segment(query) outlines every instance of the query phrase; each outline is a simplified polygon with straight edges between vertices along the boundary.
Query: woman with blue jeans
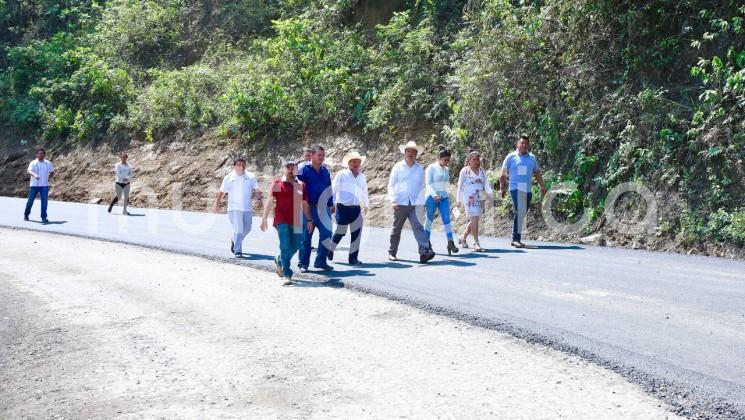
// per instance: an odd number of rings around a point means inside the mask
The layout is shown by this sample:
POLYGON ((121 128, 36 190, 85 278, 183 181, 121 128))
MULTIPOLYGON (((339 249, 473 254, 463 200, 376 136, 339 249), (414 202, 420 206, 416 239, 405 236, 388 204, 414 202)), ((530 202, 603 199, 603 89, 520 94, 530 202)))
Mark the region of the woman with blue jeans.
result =
POLYGON ((433 163, 426 168, 425 175, 427 196, 425 203, 426 214, 425 229, 428 240, 431 235, 431 228, 437 212, 439 210, 446 234, 448 242, 447 249, 449 256, 453 252, 457 253, 459 251, 454 242, 450 219, 450 203, 447 188, 450 179, 448 165, 451 158, 451 152, 446 149, 441 149, 438 156, 438 162, 433 163))

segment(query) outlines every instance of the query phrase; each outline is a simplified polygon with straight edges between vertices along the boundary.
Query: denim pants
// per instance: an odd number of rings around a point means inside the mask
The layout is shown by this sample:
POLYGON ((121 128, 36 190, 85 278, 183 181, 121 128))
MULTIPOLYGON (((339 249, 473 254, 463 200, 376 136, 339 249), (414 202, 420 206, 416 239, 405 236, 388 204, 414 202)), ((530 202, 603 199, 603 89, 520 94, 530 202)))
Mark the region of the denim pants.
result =
POLYGON ((280 246, 280 251, 279 260, 280 260, 284 277, 291 278, 293 273, 291 266, 291 261, 294 255, 301 247, 303 240, 303 233, 297 228, 289 224, 280 224, 275 226, 278 234, 280 246))
POLYGON ((42 220, 47 219, 47 214, 48 196, 49 186, 37 187, 32 186, 29 190, 28 197, 24 213, 24 216, 27 217, 30 215, 33 204, 37 194, 40 194, 41 198, 41 216, 42 220))
POLYGON ((453 237, 450 218, 450 206, 449 197, 441 198, 439 202, 436 202, 432 196, 428 196, 425 203, 426 215, 425 227, 424 228, 428 238, 429 239, 431 235, 431 228, 434 221, 437 210, 439 210, 446 234, 448 240, 453 240, 453 237))
POLYGON ((521 241, 522 226, 526 215, 531 203, 532 193, 518 190, 510 190, 510 194, 514 205, 514 213, 512 237, 512 241, 521 241))
POLYGON ((360 245, 360 240, 363 224, 363 220, 361 216, 361 206, 348 206, 337 204, 336 219, 337 225, 334 233, 333 240, 332 250, 336 248, 351 226, 350 250, 348 259, 349 263, 354 263, 358 261, 358 257, 360 245))
MULTIPOLYGON (((328 250, 326 244, 330 243, 332 234, 331 230, 332 224, 329 209, 323 205, 319 214, 319 209, 317 205, 310 205, 314 228, 311 232, 304 230, 304 237, 299 256, 299 267, 309 267, 311 248, 312 237, 316 227, 319 232, 319 243, 317 248, 314 266, 318 267, 327 265, 327 254, 328 250)), ((303 214, 303 226, 307 225, 307 220, 303 214)))

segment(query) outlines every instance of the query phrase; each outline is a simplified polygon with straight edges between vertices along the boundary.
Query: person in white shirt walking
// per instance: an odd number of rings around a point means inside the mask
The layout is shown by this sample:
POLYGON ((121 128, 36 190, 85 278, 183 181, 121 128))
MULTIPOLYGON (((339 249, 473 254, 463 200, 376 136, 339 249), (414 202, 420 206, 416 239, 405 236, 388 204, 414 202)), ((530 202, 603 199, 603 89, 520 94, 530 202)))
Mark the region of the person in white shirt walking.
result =
POLYGON ((28 198, 24 213, 24 220, 28 221, 34 201, 37 195, 40 195, 41 201, 41 215, 42 223, 48 223, 47 209, 48 205, 49 181, 54 176, 54 167, 51 162, 45 159, 45 150, 40 148, 36 153, 36 159, 32 160, 29 165, 27 171, 30 176, 30 185, 28 198))
POLYGON ((431 239, 431 228, 438 210, 443 223, 448 242, 447 249, 449 255, 454 252, 460 252, 454 243, 450 217, 450 205, 449 194, 447 188, 450 178, 448 166, 451 158, 451 152, 446 149, 441 149, 438 155, 438 161, 433 163, 428 166, 425 172, 426 186, 427 195, 425 203, 426 214, 425 229, 428 239, 431 239))
POLYGON ((224 177, 214 205, 214 212, 218 214, 223 197, 227 194, 228 202, 227 213, 233 229, 230 248, 236 257, 242 257, 242 243, 247 234, 251 231, 252 223, 252 197, 256 197, 257 203, 262 204, 262 194, 258 186, 257 178, 251 173, 246 171, 246 160, 242 157, 234 159, 234 170, 224 177))
POLYGON ((411 141, 398 147, 404 155, 405 159, 394 165, 388 182, 388 198, 394 209, 394 219, 390 239, 389 260, 396 261, 402 228, 408 218, 419 248, 420 262, 424 263, 431 260, 435 255, 430 246, 429 241, 420 220, 420 214, 423 213, 425 185, 424 171, 421 165, 415 161, 417 157, 423 151, 415 142, 411 141))
POLYGON ((478 151, 471 151, 468 156, 467 161, 468 165, 460 170, 457 192, 457 204, 462 204, 465 208, 465 213, 469 217, 469 221, 462 236, 459 241, 463 248, 468 248, 467 238, 470 232, 473 236, 475 241, 474 246, 474 251, 484 251, 479 242, 479 226, 480 218, 483 213, 486 200, 486 196, 493 197, 493 190, 487 178, 485 171, 481 166, 480 155, 478 151))
POLYGON ((123 152, 120 155, 120 162, 117 163, 114 168, 114 172, 116 177, 115 182, 115 196, 108 208, 108 212, 111 213, 114 206, 122 198, 122 215, 131 215, 127 212, 130 189, 130 185, 133 175, 131 167, 128 163, 128 155, 123 152))
POLYGON ((359 265, 363 263, 358 259, 363 223, 363 208, 369 208, 369 200, 367 184, 365 174, 361 172, 361 167, 367 158, 356 152, 352 152, 343 157, 342 166, 348 168, 338 172, 332 183, 332 190, 334 194, 334 202, 336 206, 336 220, 337 224, 327 258, 332 261, 334 251, 351 226, 351 239, 348 259, 349 265, 359 265))

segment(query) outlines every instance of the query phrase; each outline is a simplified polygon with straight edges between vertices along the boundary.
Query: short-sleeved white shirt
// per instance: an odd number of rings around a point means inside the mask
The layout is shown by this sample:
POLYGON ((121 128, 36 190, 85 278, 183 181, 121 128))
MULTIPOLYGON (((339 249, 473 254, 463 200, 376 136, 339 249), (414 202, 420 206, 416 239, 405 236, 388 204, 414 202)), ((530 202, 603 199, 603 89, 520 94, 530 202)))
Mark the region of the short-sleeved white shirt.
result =
POLYGON ((258 182, 256 177, 251 173, 247 171, 242 175, 238 175, 233 171, 224 177, 219 191, 228 194, 228 206, 227 211, 241 211, 248 212, 252 211, 251 201, 254 190, 258 189, 258 182))
POLYGON ((36 174, 40 177, 38 180, 32 176, 30 178, 30 187, 49 187, 49 174, 55 170, 51 162, 45 159, 44 161, 39 161, 38 159, 34 159, 29 163, 28 169, 36 174))

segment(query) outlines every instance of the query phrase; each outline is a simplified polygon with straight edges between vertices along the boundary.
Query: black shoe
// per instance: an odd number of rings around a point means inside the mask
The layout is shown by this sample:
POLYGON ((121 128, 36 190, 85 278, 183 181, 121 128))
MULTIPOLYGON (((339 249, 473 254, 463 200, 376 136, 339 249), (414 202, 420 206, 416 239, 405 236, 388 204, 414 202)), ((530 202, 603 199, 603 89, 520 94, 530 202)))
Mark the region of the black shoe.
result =
POLYGON ((234 242, 231 238, 231 242, 230 249, 231 253, 234 253, 234 242))
POLYGON ((422 254, 420 254, 420 263, 425 263, 431 260, 435 257, 435 253, 431 250, 429 250, 422 254))
POLYGON ((334 269, 335 268, 327 264, 324 265, 314 265, 314 267, 323 271, 333 271, 334 269))
POLYGON ((358 260, 357 260, 355 261, 350 261, 348 264, 351 266, 360 266, 364 263, 358 260))
POLYGON ((334 256, 334 252, 332 251, 328 251, 327 254, 327 260, 332 261, 333 261, 334 256))
POLYGON ((457 248, 453 240, 449 240, 448 242, 447 249, 448 255, 450 255, 453 253, 457 253, 459 252, 459 248, 457 248))
POLYGON ((42 218, 42 224, 47 224, 49 223, 48 219, 44 218, 43 220, 42 218))
POLYGON ((24 215, 24 221, 29 221, 29 216, 24 215))

